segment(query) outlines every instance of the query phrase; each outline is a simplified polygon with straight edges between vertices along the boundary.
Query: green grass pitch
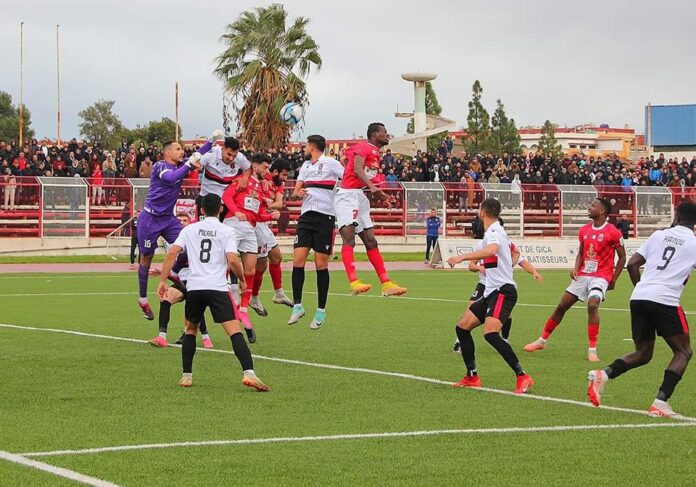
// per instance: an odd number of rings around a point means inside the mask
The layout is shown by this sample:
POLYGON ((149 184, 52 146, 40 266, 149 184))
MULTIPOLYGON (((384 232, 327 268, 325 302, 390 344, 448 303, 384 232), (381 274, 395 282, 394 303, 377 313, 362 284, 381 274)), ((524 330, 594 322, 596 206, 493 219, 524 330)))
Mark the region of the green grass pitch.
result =
MULTIPOLYGON (((515 309, 511 343, 536 383, 531 394, 572 402, 521 398, 494 392, 455 389, 438 381, 459 381, 464 371, 460 355, 452 353, 454 326, 477 280, 466 271, 416 271, 391 273, 410 290, 405 298, 379 298, 375 274, 361 273, 374 287, 368 296, 348 297, 345 275, 333 272, 326 325, 319 332, 308 329, 316 301, 314 275, 308 265, 305 305, 309 315, 293 328, 285 325, 290 309, 270 303, 270 277, 261 296, 271 314, 267 318, 252 317, 260 340, 251 346, 258 375, 273 389, 269 394, 256 393, 242 387, 239 366, 233 355, 198 349, 194 365, 194 388, 179 389, 180 349, 155 349, 141 342, 112 340, 107 336, 145 340, 155 335, 157 324, 138 317, 135 274, 46 274, 0 275, 0 323, 40 329, 0 327, 0 450, 19 453, 185 442, 254 440, 248 443, 178 446, 42 456, 33 459, 120 485, 690 485, 696 477, 696 427, 664 427, 675 422, 653 419, 637 412, 583 407, 586 400, 586 312, 580 307, 569 312, 543 352, 526 354, 521 347, 535 338, 569 280, 567 272, 544 272, 546 283, 542 287, 518 271, 519 303, 515 309), (369 370, 408 374, 436 381, 373 373, 369 370), (48 328, 106 336, 100 337, 52 332, 48 328), (313 438, 326 436, 376 434, 370 437, 313 438), (316 367, 308 363, 334 365, 356 370, 316 367), (261 442, 269 438, 296 438, 292 441, 261 442), (288 363, 268 358, 296 360, 303 363, 288 363), (388 436, 395 432, 424 435, 388 436)), ((646 412, 656 393, 670 355, 665 344, 659 341, 653 362, 608 384, 605 405, 646 412)), ((631 286, 625 274, 603 305, 598 349, 602 366, 631 350, 628 302, 631 286)), ((477 330, 474 334, 480 373, 485 387, 501 391, 514 390, 514 375, 477 330)), ((73 485, 69 480, 0 459, 0 485, 73 485)), ((676 411, 696 418, 696 371, 688 370, 671 401, 676 411)), ((182 327, 183 305, 173 307, 169 341, 174 340, 182 327)), ((230 351, 229 341, 218 326, 210 326, 216 349, 230 351)), ((682 300, 691 319, 696 311, 696 287, 689 287, 682 300)))

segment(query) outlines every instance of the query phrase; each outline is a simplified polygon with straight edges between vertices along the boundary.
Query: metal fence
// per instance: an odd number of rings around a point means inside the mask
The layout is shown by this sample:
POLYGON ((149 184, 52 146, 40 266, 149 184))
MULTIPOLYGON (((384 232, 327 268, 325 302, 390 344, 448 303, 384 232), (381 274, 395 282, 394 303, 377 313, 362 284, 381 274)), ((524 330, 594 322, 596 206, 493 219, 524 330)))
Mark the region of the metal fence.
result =
MULTIPOLYGON (((501 201, 506 228, 511 235, 534 238, 576 236, 579 228, 588 221, 587 210, 593 198, 604 197, 612 203, 610 221, 625 219, 629 221, 631 237, 646 237, 656 229, 668 226, 673 219, 675 205, 685 199, 696 200, 696 188, 584 186, 542 184, 521 185, 478 183, 392 183, 385 190, 391 197, 389 206, 384 206, 370 195, 375 233, 379 235, 408 236, 425 234, 425 219, 433 207, 443 220, 442 234, 452 237, 471 236, 471 222, 485 198, 495 198, 501 201)), ((28 177, 19 177, 0 181, 0 237, 103 237, 127 221, 143 206, 149 187, 149 179, 100 179, 28 177)), ((302 201, 291 197, 295 181, 286 181, 285 204, 279 221, 272 224, 277 235, 294 235, 302 201)), ((199 185, 196 180, 185 180, 179 196, 182 201, 192 202, 198 194, 199 185)))

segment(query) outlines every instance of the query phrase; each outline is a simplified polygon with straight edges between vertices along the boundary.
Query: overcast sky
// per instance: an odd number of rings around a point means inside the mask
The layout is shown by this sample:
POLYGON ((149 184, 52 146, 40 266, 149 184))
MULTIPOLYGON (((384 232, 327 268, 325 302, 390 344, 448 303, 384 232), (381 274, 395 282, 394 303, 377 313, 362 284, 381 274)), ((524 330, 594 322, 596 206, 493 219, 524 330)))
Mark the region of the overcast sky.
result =
MULTIPOLYGON (((307 78, 310 102, 304 133, 320 133, 332 138, 349 138, 364 131, 370 121, 385 121, 391 133, 402 134, 406 122, 392 118, 395 110, 412 111, 412 87, 400 79, 400 73, 410 71, 437 72, 435 87, 444 115, 465 126, 472 82, 479 78, 484 89, 483 102, 491 114, 499 97, 519 125, 541 125, 545 119, 568 126, 584 123, 605 123, 622 128, 625 123, 642 133, 644 104, 696 103, 696 39, 694 28, 696 4, 693 0, 671 1, 638 0, 632 1, 476 0, 324 1, 299 0, 284 2, 291 18, 305 16, 311 19, 308 30, 320 47, 324 67, 307 78)), ((223 50, 218 38, 243 9, 269 4, 254 0, 59 0, 0 0, 0 87, 19 99, 19 22, 24 21, 25 69, 24 96, 38 136, 56 136, 55 24, 61 25, 61 83, 63 139, 79 135, 77 112, 101 98, 116 100, 115 110, 126 126, 133 127, 164 116, 174 117, 174 82, 180 81, 180 120, 186 137, 204 134, 221 125, 221 83, 212 73, 215 57, 223 50)))

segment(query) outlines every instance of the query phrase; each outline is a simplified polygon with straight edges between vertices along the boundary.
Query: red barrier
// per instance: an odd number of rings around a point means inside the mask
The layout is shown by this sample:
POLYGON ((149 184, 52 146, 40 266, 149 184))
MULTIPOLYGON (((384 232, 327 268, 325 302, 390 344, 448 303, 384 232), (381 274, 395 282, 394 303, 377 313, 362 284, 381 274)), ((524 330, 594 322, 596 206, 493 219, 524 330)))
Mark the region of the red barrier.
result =
POLYGON ((612 209, 609 218, 609 222, 615 224, 622 214, 627 214, 632 224, 630 234, 634 238, 636 235, 637 222, 636 199, 636 195, 630 186, 601 185, 603 186, 595 186, 599 197, 604 198, 612 202, 612 209))
POLYGON ((560 237, 562 233, 562 215, 561 194, 558 186, 551 184, 521 184, 523 207, 523 223, 522 236, 547 237, 560 237))
POLYGON ((39 237, 41 220, 41 186, 35 177, 20 176, 6 179, 0 176, 0 192, 1 196, 0 203, 0 237, 39 237))
POLYGON ((470 223, 478 213, 480 205, 484 198, 485 193, 482 187, 477 183, 470 187, 463 183, 442 183, 445 190, 445 219, 444 232, 447 237, 457 237, 472 236, 471 227, 470 223))
POLYGON ((88 188, 87 194, 89 203, 88 212, 90 237, 104 237, 113 231, 130 218, 131 214, 132 187, 127 179, 119 178, 102 178, 98 180, 91 178, 85 178, 88 188))

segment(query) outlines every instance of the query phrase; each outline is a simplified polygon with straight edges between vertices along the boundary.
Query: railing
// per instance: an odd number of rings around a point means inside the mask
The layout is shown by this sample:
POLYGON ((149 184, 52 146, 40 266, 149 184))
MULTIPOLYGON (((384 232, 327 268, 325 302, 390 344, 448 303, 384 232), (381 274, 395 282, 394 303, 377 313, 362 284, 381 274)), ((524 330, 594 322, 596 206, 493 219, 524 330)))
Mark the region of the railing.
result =
MULTIPOLYGON (((579 228, 587 222, 587 208, 594 197, 604 197, 612 202, 611 223, 623 218, 630 223, 630 236, 646 237, 656 229, 668 226, 673 219, 674 207, 685 199, 696 200, 696 188, 637 187, 533 184, 516 187, 510 184, 470 183, 391 183, 383 190, 391 196, 389 206, 383 205, 368 193, 372 206, 371 213, 376 235, 409 236, 425 234, 425 219, 433 207, 443 220, 443 235, 453 237, 471 236, 471 223, 484 198, 497 198, 503 206, 502 216, 510 235, 528 237, 576 237, 579 228)), ((67 237, 74 236, 104 237, 128 220, 143 206, 149 187, 148 179, 102 179, 17 177, 12 180, 0 178, 0 237, 67 237)), ((295 181, 286 181, 285 186, 285 204, 278 222, 273 224, 273 231, 279 235, 294 235, 302 201, 291 197, 295 181)), ((191 207, 199 191, 199 181, 186 179, 179 196, 182 207, 191 207)))

